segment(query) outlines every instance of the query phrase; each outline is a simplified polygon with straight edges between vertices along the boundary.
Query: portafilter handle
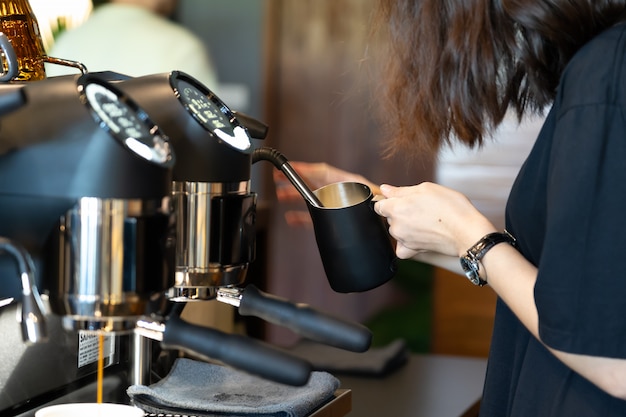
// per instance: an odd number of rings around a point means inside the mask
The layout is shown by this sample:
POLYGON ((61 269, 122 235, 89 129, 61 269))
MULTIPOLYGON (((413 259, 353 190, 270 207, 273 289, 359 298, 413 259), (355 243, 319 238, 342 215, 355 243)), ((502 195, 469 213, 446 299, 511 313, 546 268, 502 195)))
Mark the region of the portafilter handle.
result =
POLYGON ((249 285, 243 290, 236 288, 223 287, 217 290, 217 300, 237 307, 240 314, 246 316, 254 316, 287 328, 304 337, 327 345, 355 352, 363 352, 369 349, 373 335, 370 330, 361 324, 339 318, 319 311, 305 304, 295 304, 288 300, 262 292, 255 285, 249 285))
POLYGON ((143 319, 138 321, 136 333, 154 340, 160 341, 164 349, 175 349, 211 360, 217 360, 233 367, 269 380, 293 386, 303 386, 308 382, 313 366, 305 360, 290 355, 258 340, 235 334, 228 334, 215 329, 191 324, 175 316, 171 316, 163 323, 143 319))
POLYGON ((17 244, 6 238, 0 237, 0 253, 5 252, 13 256, 16 260, 22 285, 22 298, 21 313, 18 317, 18 320, 21 324, 23 341, 27 343, 35 343, 47 341, 47 329, 43 312, 44 308, 41 298, 34 282, 34 264, 30 255, 24 248, 17 244))

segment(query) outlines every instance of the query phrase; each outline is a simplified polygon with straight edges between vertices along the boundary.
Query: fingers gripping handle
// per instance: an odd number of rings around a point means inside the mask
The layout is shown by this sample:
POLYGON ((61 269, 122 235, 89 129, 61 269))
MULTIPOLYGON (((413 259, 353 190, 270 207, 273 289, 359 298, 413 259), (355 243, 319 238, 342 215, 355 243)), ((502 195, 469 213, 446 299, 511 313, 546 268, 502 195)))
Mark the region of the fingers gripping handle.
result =
POLYGON ((308 382, 312 368, 310 364, 303 360, 289 355, 259 341, 239 335, 229 334, 213 329, 190 324, 177 317, 171 317, 167 321, 163 335, 162 345, 166 348, 175 349, 217 360, 231 366, 276 382, 294 386, 302 386, 308 382))
POLYGON ((238 311, 241 315, 259 317, 269 322, 286 327, 307 338, 332 346, 356 352, 364 352, 370 347, 372 336, 371 331, 363 325, 337 318, 313 309, 303 304, 297 304, 263 292, 253 285, 248 285, 242 295, 238 311))

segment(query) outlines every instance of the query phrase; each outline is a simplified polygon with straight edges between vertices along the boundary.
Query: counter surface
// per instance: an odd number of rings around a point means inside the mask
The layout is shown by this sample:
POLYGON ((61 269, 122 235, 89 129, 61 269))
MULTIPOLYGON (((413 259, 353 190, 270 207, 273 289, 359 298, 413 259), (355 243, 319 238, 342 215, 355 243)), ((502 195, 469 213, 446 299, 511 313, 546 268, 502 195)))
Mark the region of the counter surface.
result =
POLYGON ((341 387, 352 391, 352 411, 347 415, 351 417, 389 416, 398 417, 459 417, 479 399, 482 393, 486 363, 486 359, 431 355, 411 355, 408 363, 388 376, 381 378, 338 376, 341 382, 341 387))

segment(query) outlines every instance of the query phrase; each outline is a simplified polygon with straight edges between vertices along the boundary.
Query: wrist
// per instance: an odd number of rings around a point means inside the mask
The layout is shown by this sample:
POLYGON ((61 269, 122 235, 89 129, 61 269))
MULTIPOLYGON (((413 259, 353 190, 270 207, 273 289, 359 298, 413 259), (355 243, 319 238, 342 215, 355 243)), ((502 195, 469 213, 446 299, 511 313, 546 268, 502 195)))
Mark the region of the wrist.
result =
POLYGON ((477 243, 481 239, 491 233, 499 232, 498 228, 487 218, 472 205, 464 209, 463 214, 457 221, 454 226, 455 230, 455 240, 458 257, 465 255, 468 249, 477 243))
POLYGON ((461 266, 469 280, 476 285, 482 286, 487 284, 487 275, 481 262, 486 253, 495 246, 502 243, 506 243, 516 247, 516 240, 508 231, 504 230, 504 232, 492 232, 487 234, 468 249, 465 253, 461 255, 460 260, 461 266))

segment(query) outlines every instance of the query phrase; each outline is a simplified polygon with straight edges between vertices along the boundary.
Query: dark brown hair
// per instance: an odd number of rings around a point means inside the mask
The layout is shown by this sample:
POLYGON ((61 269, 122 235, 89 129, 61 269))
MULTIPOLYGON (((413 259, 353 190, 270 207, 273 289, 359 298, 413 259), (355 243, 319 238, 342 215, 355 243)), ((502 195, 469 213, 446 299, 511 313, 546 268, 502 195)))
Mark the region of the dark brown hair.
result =
POLYGON ((625 17, 626 0, 380 0, 378 17, 382 27, 386 28, 389 54, 385 70, 386 123, 391 137, 389 152, 407 151, 411 153, 436 152, 441 143, 455 137, 470 146, 480 145, 491 130, 501 122, 508 109, 513 108, 520 117, 526 112, 541 110, 553 100, 561 73, 573 54, 585 43, 597 34, 625 17))

